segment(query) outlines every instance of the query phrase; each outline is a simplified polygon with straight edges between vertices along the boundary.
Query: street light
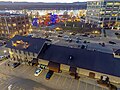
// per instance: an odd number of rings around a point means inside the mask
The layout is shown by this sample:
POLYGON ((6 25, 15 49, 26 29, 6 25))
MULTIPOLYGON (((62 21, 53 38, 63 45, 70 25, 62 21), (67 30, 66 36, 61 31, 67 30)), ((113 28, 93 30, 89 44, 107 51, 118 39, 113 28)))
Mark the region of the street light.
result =
POLYGON ((4 50, 4 54, 5 53, 8 51, 4 50))

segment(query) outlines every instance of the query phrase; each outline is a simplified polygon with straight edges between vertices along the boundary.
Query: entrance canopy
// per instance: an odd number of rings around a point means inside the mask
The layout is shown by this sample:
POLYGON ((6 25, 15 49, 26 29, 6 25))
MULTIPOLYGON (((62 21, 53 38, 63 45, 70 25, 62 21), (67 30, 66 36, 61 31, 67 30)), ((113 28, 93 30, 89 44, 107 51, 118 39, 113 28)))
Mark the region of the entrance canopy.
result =
POLYGON ((55 72, 59 72, 60 70, 60 64, 59 63, 51 62, 51 60, 48 64, 49 69, 55 72))

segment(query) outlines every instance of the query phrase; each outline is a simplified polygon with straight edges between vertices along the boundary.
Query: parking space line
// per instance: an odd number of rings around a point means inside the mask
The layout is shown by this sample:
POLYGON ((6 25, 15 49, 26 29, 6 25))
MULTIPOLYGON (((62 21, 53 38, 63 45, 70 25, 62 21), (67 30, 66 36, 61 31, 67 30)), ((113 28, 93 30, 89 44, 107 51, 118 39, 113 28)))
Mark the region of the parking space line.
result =
POLYGON ((61 75, 60 75, 57 80, 56 83, 56 85, 61 77, 61 75))
POLYGON ((22 74, 26 72, 30 67, 25 67, 27 68, 24 68, 22 72, 21 71, 22 74))
POLYGON ((73 81, 72 77, 71 80, 72 78, 70 85, 69 89, 70 88, 71 88, 73 81))
POLYGON ((86 90, 87 90, 87 84, 86 82, 85 89, 86 90))
POLYGON ((80 80, 78 81, 77 90, 79 90, 80 86, 80 80))
POLYGON ((103 90, 102 86, 101 89, 102 90, 103 90))
POLYGON ((63 82, 62 86, 64 86, 65 83, 67 79, 67 78, 66 76, 63 82))
POLYGON ((94 84, 93 90, 95 90, 95 86, 94 84))

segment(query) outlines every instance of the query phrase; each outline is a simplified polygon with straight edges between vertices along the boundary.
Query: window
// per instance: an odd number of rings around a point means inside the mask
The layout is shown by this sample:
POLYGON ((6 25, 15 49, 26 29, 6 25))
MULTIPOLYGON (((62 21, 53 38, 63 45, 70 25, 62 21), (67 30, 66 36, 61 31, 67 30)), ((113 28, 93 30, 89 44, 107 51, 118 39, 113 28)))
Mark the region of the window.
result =
POLYGON ((33 56, 35 56, 35 53, 33 53, 33 56))
POLYGON ((17 53, 17 50, 15 48, 15 53, 17 53))
POLYGON ((114 5, 120 5, 120 2, 115 2, 114 5))
POLYGON ((21 54, 21 50, 19 50, 20 55, 21 54))
POLYGON ((29 57, 30 56, 30 52, 28 52, 29 57))
POLYGON ((25 51, 24 52, 23 50, 24 54, 26 54, 25 51))
POLYGON ((107 5, 113 5, 113 2, 107 2, 107 5))
POLYGON ((16 23, 11 24, 14 26, 16 26, 16 23))

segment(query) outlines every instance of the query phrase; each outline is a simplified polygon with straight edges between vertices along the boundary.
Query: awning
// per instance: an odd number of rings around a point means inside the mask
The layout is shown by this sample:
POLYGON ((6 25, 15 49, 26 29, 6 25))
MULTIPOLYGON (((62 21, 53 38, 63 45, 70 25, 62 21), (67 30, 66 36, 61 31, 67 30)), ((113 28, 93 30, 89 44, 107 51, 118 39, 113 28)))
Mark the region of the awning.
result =
POLYGON ((59 72, 60 70, 60 64, 59 63, 51 62, 51 60, 48 64, 49 69, 55 72, 59 72))

